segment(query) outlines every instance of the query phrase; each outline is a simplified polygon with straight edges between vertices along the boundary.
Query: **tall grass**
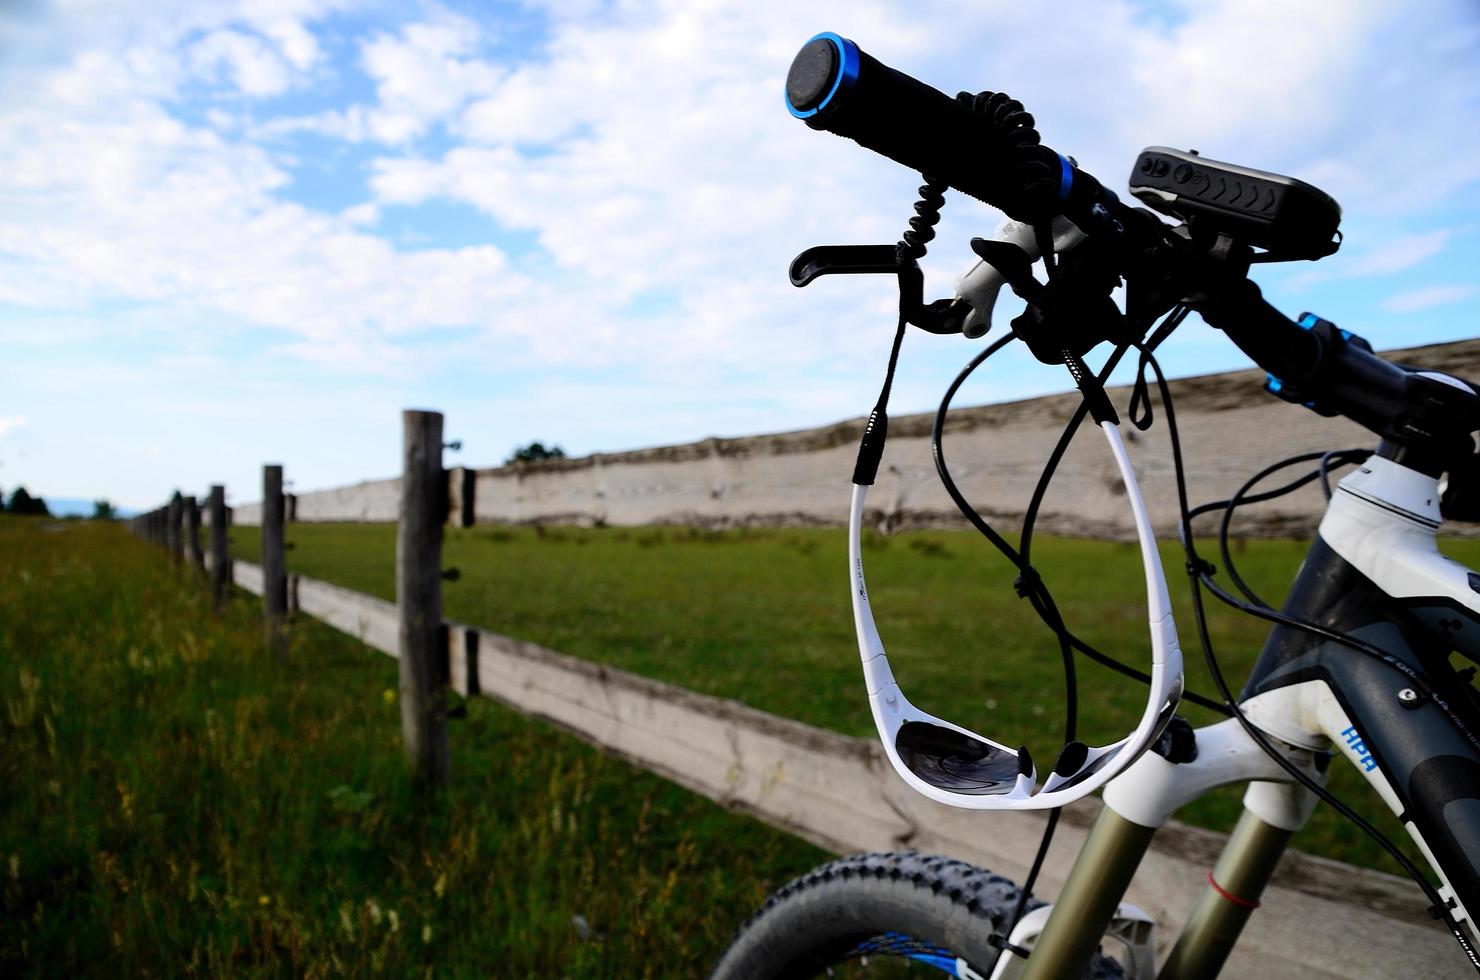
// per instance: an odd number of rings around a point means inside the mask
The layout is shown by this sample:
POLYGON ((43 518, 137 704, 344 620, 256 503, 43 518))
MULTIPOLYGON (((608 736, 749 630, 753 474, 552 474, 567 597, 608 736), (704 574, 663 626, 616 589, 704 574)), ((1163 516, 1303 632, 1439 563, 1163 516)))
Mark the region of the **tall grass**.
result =
POLYGON ((263 654, 258 602, 239 595, 218 618, 210 613, 206 588, 116 526, 0 520, 0 975, 415 976, 671 976, 698 974, 767 891, 824 858, 822 853, 483 700, 469 705, 466 720, 452 723, 453 777, 445 796, 429 803, 408 790, 400 748, 395 663, 324 626, 297 624, 286 666, 263 654))

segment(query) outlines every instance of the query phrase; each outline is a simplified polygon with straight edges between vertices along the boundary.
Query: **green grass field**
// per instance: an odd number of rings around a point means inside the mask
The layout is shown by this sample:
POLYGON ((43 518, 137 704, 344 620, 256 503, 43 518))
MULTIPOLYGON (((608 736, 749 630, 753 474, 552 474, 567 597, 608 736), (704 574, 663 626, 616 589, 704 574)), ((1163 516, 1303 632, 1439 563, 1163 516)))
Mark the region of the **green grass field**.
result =
MULTIPOLYGON (((462 575, 443 589, 448 617, 853 735, 873 735, 859 671, 844 576, 846 547, 842 530, 544 529, 483 527, 448 531, 444 556, 462 575)), ((1039 760, 1051 760, 1061 743, 1064 701, 1061 662, 1052 638, 1013 591, 1009 566, 972 532, 922 532, 867 539, 871 601, 898 677, 916 704, 1005 741, 1028 744, 1039 760)), ((1144 667, 1148 650, 1139 552, 1129 544, 1045 538, 1034 544, 1034 559, 1076 631, 1098 647, 1144 667)), ((294 524, 288 530, 290 569, 393 600, 394 526, 294 524)), ((1080 733, 1087 740, 1117 738, 1131 728, 1144 703, 1144 687, 1081 659, 1080 733)), ((1295 845, 1311 853, 1400 873, 1378 846, 1326 808, 1320 808, 1295 845)), ((1249 584, 1271 601, 1283 595, 1308 546, 1297 541, 1252 541, 1237 548, 1234 558, 1249 584)), ((1256 658, 1266 631, 1262 622, 1213 604, 1212 629, 1223 670, 1236 691, 1256 658)), ((1162 552, 1174 592, 1191 688, 1213 695, 1194 630, 1180 549, 1171 545, 1162 552)), ((1402 843, 1408 837, 1354 770, 1337 762, 1332 788, 1402 843)), ((1216 829, 1229 830, 1239 810, 1240 791, 1229 788, 1187 807, 1178 818, 1216 829)), ((233 553, 251 561, 260 546, 255 527, 232 529, 233 553)), ((1480 565, 1480 542, 1455 542, 1445 547, 1468 564, 1480 565)), ((1216 720, 1211 713, 1184 702, 1183 712, 1197 725, 1216 720)))
POLYGON ((466 720, 452 722, 453 779, 445 798, 427 805, 408 792, 401 755, 395 662, 317 623, 295 624, 289 663, 279 664, 261 650, 260 605, 241 592, 219 618, 211 614, 206 589, 116 525, 0 518, 0 975, 90 976, 680 976, 700 974, 767 891, 826 858, 823 853, 484 700, 470 704, 466 720))
MULTIPOLYGON (((481 699, 451 725, 453 782, 445 797, 430 805, 408 792, 400 750, 395 662, 316 622, 296 622, 286 665, 262 651, 259 601, 241 593, 213 616, 204 585, 116 525, 0 518, 0 975, 449 975, 664 976, 701 974, 748 912, 775 886, 826 858, 823 853, 481 699)), ((463 575, 445 589, 449 616, 855 735, 869 735, 842 577, 841 532, 484 528, 450 532, 445 556, 463 575)), ((899 673, 918 702, 1005 738, 1020 737, 1045 757, 1058 745, 1062 697, 1058 658, 991 554, 967 533, 930 532, 869 540, 872 597, 899 673)), ((1043 539, 1035 558, 1083 635, 1130 660, 1145 656, 1138 557, 1128 545, 1043 539)), ((291 568, 390 598, 394 529, 382 526, 292 525, 291 568)), ((1139 687, 1089 664, 1080 671, 1085 736, 1120 734, 1139 710, 1139 687)), ((1386 868, 1379 854, 1339 821, 1319 811, 1296 845, 1332 857, 1386 868)), ((1277 595, 1304 554, 1297 542, 1250 543, 1238 559, 1255 587, 1277 595)), ((1264 632, 1259 624, 1220 612, 1214 626, 1231 677, 1248 669, 1264 632)), ((1180 814, 1195 823, 1225 828, 1238 806, 1230 792, 1180 814)), ((1333 785, 1368 814, 1384 814, 1354 774, 1340 767, 1333 785)), ((236 555, 255 557, 255 529, 233 529, 236 555)), ((1197 657, 1188 658, 1193 685, 1208 688, 1197 657)), ((1480 555, 1469 543, 1450 550, 1472 564, 1480 555)))

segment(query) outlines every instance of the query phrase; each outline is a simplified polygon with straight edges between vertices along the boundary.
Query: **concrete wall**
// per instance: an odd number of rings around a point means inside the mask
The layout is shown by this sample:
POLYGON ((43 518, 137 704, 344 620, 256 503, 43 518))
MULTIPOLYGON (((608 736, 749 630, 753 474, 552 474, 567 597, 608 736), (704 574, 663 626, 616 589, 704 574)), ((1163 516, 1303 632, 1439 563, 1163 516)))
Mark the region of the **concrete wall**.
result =
MULTIPOLYGON (((850 478, 863 419, 822 428, 735 439, 710 439, 690 444, 477 471, 475 509, 478 522, 521 523, 539 521, 629 525, 675 523, 715 526, 841 524, 846 521, 850 478)), ((1265 375, 1251 370, 1184 379, 1171 383, 1193 504, 1228 497, 1263 465, 1302 452, 1375 446, 1378 438, 1344 419, 1329 419, 1273 398, 1260 389, 1265 375)), ((1020 519, 1050 452, 1080 400, 1075 393, 956 410, 949 416, 943 439, 944 453, 959 488, 987 518, 1020 519)), ((1122 486, 1103 437, 1087 424, 1066 455, 1042 509, 1039 527, 1059 534, 1129 538, 1134 533, 1122 486)), ((870 496, 875 521, 887 528, 966 525, 937 479, 929 440, 933 414, 892 417, 884 464, 870 496)), ((1155 425, 1145 433, 1127 427, 1130 452, 1153 518, 1163 534, 1174 531, 1178 513, 1165 411, 1157 400, 1155 425)), ((1323 509, 1324 498, 1314 484, 1281 501, 1253 506, 1237 524, 1244 533, 1279 535, 1312 532, 1323 509)), ((1393 353, 1394 359, 1468 377, 1480 376, 1480 339, 1393 353)), ((1122 413, 1130 398, 1129 387, 1110 391, 1122 413)))
MULTIPOLYGON (((837 525, 846 522, 850 476, 864 420, 856 419, 821 428, 731 439, 711 438, 695 443, 474 471, 472 481, 476 522, 635 525, 663 523, 720 527, 754 525, 837 525)), ((1263 465, 1306 451, 1376 446, 1376 437, 1344 419, 1327 419, 1262 392, 1263 373, 1250 370, 1172 381, 1192 503, 1226 498, 1263 465)), ((1080 399, 1071 393, 957 410, 951 414, 944 436, 945 455, 959 487, 988 519, 1020 519, 1047 457, 1080 399)), ((1134 534, 1122 486, 1102 436, 1087 424, 1066 455, 1040 515, 1040 529, 1063 534, 1128 538, 1134 534)), ((966 525, 938 482, 929 445, 931 414, 892 417, 884 465, 870 497, 874 521, 884 528, 959 527, 966 525)), ((1155 426, 1143 433, 1127 427, 1131 454, 1153 519, 1164 534, 1176 528, 1177 511, 1165 411, 1157 401, 1155 426)), ((297 521, 394 521, 398 483, 394 478, 297 496, 297 521)), ((1242 534, 1310 534, 1322 513, 1323 498, 1314 484, 1280 501, 1252 506, 1236 524, 1242 534)), ((1480 377, 1480 339, 1390 353, 1394 360, 1467 377, 1480 377)), ((450 484, 450 512, 456 520, 463 499, 461 472, 450 484)), ((238 506, 235 523, 259 523, 259 505, 238 506)), ((1121 410, 1130 402, 1128 387, 1110 392, 1121 410)))
MULTIPOLYGON (((351 486, 289 495, 288 515, 290 520, 307 522, 395 522, 398 518, 399 494, 399 477, 380 480, 367 480, 351 486)), ((261 526, 261 503, 255 502, 236 506, 231 521, 237 525, 261 526)))

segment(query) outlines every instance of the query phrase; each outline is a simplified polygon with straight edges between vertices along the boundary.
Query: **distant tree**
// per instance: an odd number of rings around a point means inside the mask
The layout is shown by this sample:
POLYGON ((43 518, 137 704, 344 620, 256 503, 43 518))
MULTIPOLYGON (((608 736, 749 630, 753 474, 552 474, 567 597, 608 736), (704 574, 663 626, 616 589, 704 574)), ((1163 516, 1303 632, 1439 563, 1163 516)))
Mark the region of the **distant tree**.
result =
POLYGON ((116 508, 106 498, 95 500, 92 519, 97 520, 114 520, 117 516, 116 508))
POLYGON ((43 497, 32 497, 23 487, 19 487, 12 493, 9 503, 9 512, 18 515, 51 516, 43 497))
POLYGON ((2 489, 0 489, 0 514, 6 511, 5 501, 5 497, 2 489))
POLYGON ((519 448, 505 461, 505 465, 521 462, 536 462, 546 460, 567 458, 564 450, 558 446, 545 447, 541 442, 536 441, 531 443, 527 446, 519 448))

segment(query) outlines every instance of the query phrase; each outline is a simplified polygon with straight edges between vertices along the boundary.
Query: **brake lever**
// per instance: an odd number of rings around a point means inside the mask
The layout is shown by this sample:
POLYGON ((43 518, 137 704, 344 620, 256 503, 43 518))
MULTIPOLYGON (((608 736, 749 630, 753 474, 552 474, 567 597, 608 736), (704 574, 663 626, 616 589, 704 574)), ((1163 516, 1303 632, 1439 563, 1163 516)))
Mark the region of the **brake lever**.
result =
POLYGON ((896 245, 822 245, 809 248, 797 255, 790 265, 789 276, 792 285, 799 288, 807 285, 820 276, 835 274, 896 274, 900 270, 896 245))
POLYGON ((907 322, 928 332, 942 335, 959 334, 968 309, 960 298, 935 300, 927 305, 923 300, 923 275, 916 260, 902 255, 898 245, 824 245, 808 248, 796 256, 789 268, 790 282, 797 287, 804 287, 821 276, 839 274, 897 274, 900 297, 900 308, 907 322))

